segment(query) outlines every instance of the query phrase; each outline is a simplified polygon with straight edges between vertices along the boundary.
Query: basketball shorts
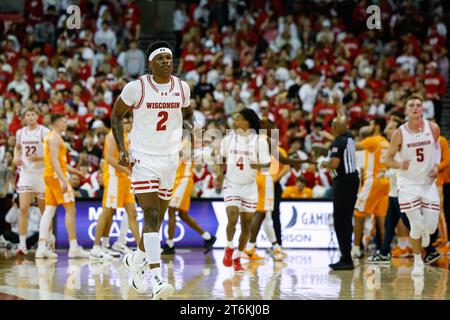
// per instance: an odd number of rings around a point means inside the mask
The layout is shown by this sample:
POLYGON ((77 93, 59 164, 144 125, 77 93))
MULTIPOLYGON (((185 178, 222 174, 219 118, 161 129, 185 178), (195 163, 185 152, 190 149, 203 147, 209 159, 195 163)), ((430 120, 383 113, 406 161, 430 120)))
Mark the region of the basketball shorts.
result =
POLYGON ((170 200, 172 194, 174 182, 179 161, 179 154, 157 156, 135 151, 130 151, 130 155, 132 166, 131 187, 132 193, 136 194, 143 193, 152 193, 157 192, 160 199, 165 200, 170 200))
POLYGON ((169 206, 170 207, 178 209, 184 212, 188 212, 190 207, 190 201, 192 192, 194 188, 194 183, 192 178, 188 177, 184 177, 176 180, 174 184, 173 191, 173 195, 170 201, 169 206))
POLYGON ((257 185, 258 193, 258 199, 256 211, 261 212, 273 211, 274 207, 274 187, 273 180, 271 175, 257 175, 256 181, 257 185))
POLYGON ((135 200, 134 196, 131 192, 131 182, 128 176, 120 176, 112 175, 104 178, 104 190, 102 202, 102 206, 105 208, 110 208, 114 209, 121 208, 128 204, 135 204, 135 200))
POLYGON ((43 171, 29 172, 23 172, 23 170, 20 174, 19 179, 17 183, 17 193, 35 193, 38 199, 45 199, 45 188, 44 177, 43 171))
POLYGON ((363 183, 359 190, 355 207, 355 216, 360 217, 364 217, 368 214, 372 214, 381 217, 386 216, 388 207, 389 199, 389 181, 385 178, 377 180, 378 179, 367 178, 363 183))
POLYGON ((258 190, 257 186, 255 182, 248 184, 237 184, 232 182, 225 179, 223 188, 223 192, 225 204, 226 207, 230 207, 234 206, 238 208, 240 212, 255 212, 256 210, 258 198, 258 190))
POLYGON ((401 212, 406 212, 417 209, 423 209, 423 208, 440 213, 440 200, 438 191, 436 183, 430 184, 402 185, 398 184, 398 198, 401 212))
POLYGON ((44 177, 45 187, 45 205, 55 206, 60 205, 66 205, 75 203, 75 198, 73 190, 69 182, 68 191, 63 194, 61 183, 59 178, 51 177, 44 177))

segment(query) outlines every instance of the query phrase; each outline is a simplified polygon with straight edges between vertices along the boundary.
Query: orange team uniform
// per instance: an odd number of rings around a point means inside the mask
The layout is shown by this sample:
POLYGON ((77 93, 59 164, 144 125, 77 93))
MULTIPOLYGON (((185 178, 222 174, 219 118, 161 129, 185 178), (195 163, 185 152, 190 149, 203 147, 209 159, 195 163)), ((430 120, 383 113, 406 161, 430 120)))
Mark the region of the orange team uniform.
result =
POLYGON ((295 199, 302 198, 313 198, 313 194, 312 189, 306 187, 300 192, 297 187, 298 186, 290 186, 286 187, 282 194, 282 198, 297 198, 295 199))
POLYGON ((364 149, 364 168, 362 174, 362 183, 359 190, 357 200, 355 207, 355 216, 364 218, 367 213, 377 216, 384 216, 387 214, 389 189, 390 189, 389 179, 385 177, 378 178, 378 174, 383 170, 387 170, 383 160, 389 147, 389 143, 383 136, 375 136, 373 137, 369 137, 360 142, 361 145, 364 149))
MULTIPOLYGON (((257 175, 256 180, 258 191, 258 199, 256 211, 261 212, 273 211, 274 207, 274 178, 282 168, 282 166, 277 159, 272 156, 270 165, 269 172, 265 173, 258 171, 257 175)), ((279 146, 278 148, 279 153, 286 157, 287 157, 287 152, 279 146)))
MULTIPOLYGON (((110 146, 107 138, 104 147, 104 151, 103 178, 104 190, 102 202, 102 206, 105 208, 109 208, 114 209, 121 208, 128 204, 135 204, 135 200, 134 196, 131 192, 131 182, 130 178, 126 173, 117 171, 113 166, 108 163, 107 158, 108 150, 110 146)), ((124 136, 126 150, 129 150, 129 140, 126 132, 124 136)), ((117 160, 119 159, 119 153, 117 147, 113 157, 117 160)), ((110 135, 113 133, 110 130, 110 135)))
POLYGON ((66 154, 67 150, 63 140, 59 134, 52 130, 44 139, 44 164, 45 168, 44 171, 45 193, 45 205, 53 206, 74 204, 75 199, 73 189, 68 181, 68 190, 63 194, 61 183, 52 165, 50 157, 50 151, 48 143, 49 139, 53 136, 57 136, 60 140, 60 144, 58 154, 58 159, 63 175, 69 180, 67 168, 67 161, 66 154))
POLYGON ((168 207, 176 208, 184 212, 188 212, 190 207, 191 195, 194 189, 193 170, 193 163, 188 163, 184 160, 181 160, 177 169, 176 176, 173 189, 173 194, 168 207))
POLYGON ((441 161, 439 165, 438 166, 439 170, 437 180, 437 184, 440 188, 443 184, 450 183, 450 151, 448 143, 445 137, 441 136, 440 136, 438 141, 439 141, 441 152, 441 161))

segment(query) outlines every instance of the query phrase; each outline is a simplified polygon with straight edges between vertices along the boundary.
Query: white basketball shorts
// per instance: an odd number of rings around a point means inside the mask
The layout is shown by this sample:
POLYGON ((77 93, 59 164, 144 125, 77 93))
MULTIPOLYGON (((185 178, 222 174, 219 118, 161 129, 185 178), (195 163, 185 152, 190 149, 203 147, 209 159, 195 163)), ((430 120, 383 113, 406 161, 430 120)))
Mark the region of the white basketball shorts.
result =
POLYGON ((398 185, 398 197, 400 208, 402 212, 407 212, 412 210, 424 208, 433 211, 440 212, 440 200, 438 190, 435 182, 432 184, 400 185, 398 185))
POLYGON ((19 176, 19 179, 17 183, 17 193, 35 193, 38 199, 45 199, 45 186, 43 174, 43 171, 30 172, 26 172, 22 171, 19 176))
POLYGON ((132 165, 131 186, 131 190, 134 194, 158 192, 159 198, 163 200, 170 200, 172 194, 174 182, 179 161, 179 154, 157 156, 135 151, 130 151, 130 156, 132 165))
POLYGON ((256 210, 258 199, 258 191, 256 181, 252 183, 248 184, 237 184, 225 179, 223 188, 223 192, 225 204, 226 207, 230 207, 233 206, 238 207, 240 212, 255 212, 256 210))

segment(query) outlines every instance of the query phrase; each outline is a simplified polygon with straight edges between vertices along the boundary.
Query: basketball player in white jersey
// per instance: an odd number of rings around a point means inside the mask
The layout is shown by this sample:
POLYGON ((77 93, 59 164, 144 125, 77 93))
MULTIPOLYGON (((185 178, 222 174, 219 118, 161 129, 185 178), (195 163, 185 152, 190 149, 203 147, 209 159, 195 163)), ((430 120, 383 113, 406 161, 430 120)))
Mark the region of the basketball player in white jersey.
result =
POLYGON ((147 288, 145 276, 146 265, 149 264, 154 299, 165 299, 174 293, 174 288, 163 279, 161 273, 161 250, 159 230, 171 196, 181 149, 182 132, 183 126, 190 131, 194 128, 194 118, 192 108, 190 104, 190 89, 187 83, 176 77, 172 76, 173 66, 172 52, 166 42, 156 42, 149 47, 149 67, 151 74, 144 75, 126 85, 114 106, 112 118, 112 126, 113 134, 119 150, 119 164, 126 167, 132 164, 132 190, 136 196, 144 214, 144 225, 140 242, 137 250, 124 256, 124 262, 133 275, 132 285, 139 292, 145 292, 147 288), (133 112, 134 123, 130 136, 130 154, 125 147, 123 125, 121 119, 129 111, 133 112))
POLYGON ((250 229, 253 217, 256 210, 258 198, 258 191, 256 181, 257 170, 266 171, 270 168, 271 159, 267 137, 259 136, 260 124, 258 116, 252 109, 245 108, 233 115, 234 131, 223 139, 221 143, 218 161, 219 165, 219 174, 217 178, 219 181, 223 181, 224 199, 228 218, 227 231, 227 244, 223 261, 223 264, 228 267, 233 266, 236 272, 243 271, 244 269, 241 264, 240 259, 245 248, 250 235, 250 229), (235 250, 233 239, 235 234, 237 222, 240 217, 241 225, 241 233, 239 238, 238 251, 235 250), (227 164, 225 169, 222 164, 227 164))
POLYGON ((440 209, 440 204, 436 181, 441 154, 438 140, 440 133, 439 125, 423 119, 423 99, 417 95, 412 95, 406 101, 405 112, 408 118, 407 122, 394 132, 385 162, 387 166, 396 169, 400 169, 397 175, 397 185, 400 210, 407 215, 411 228, 410 233, 411 243, 414 255, 414 265, 411 275, 420 276, 424 274, 424 263, 422 259, 422 248, 426 248, 430 241, 430 235, 436 231, 438 225, 440 209), (398 151, 400 162, 393 159, 398 151))
POLYGON ((20 210, 19 221, 19 246, 16 252, 17 255, 23 255, 27 254, 26 239, 28 220, 28 212, 30 205, 36 196, 39 209, 43 214, 45 207, 45 188, 44 179, 43 140, 50 130, 47 128, 37 123, 38 117, 38 112, 36 108, 32 107, 28 107, 25 111, 24 118, 26 125, 17 131, 16 136, 16 145, 14 149, 14 163, 20 167, 20 173, 17 185, 17 191, 19 194, 20 210))

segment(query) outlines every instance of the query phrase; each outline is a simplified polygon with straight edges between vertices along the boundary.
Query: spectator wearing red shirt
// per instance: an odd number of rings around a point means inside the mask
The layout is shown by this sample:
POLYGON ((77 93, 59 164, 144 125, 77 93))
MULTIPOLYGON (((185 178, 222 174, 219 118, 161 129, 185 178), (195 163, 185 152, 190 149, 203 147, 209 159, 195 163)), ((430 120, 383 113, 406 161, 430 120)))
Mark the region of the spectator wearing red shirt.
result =
POLYGON ((65 105, 63 95, 64 94, 60 91, 56 92, 52 92, 50 96, 50 112, 53 114, 63 114, 65 109, 65 105))
POLYGON ((438 124, 440 124, 441 117, 442 113, 442 99, 446 91, 446 87, 445 80, 439 73, 437 69, 437 65, 434 61, 427 64, 428 70, 424 77, 424 84, 427 95, 433 97, 433 101, 435 108, 435 118, 438 124))
POLYGON ((70 90, 72 85, 70 81, 68 80, 67 79, 67 72, 66 68, 62 67, 59 67, 57 71, 57 79, 52 85, 52 89, 57 90, 55 91, 70 90))
POLYGON ((127 36, 129 40, 134 39, 139 39, 140 35, 141 25, 140 27, 141 14, 141 10, 136 0, 129 0, 125 8, 124 23, 127 32, 127 36))

